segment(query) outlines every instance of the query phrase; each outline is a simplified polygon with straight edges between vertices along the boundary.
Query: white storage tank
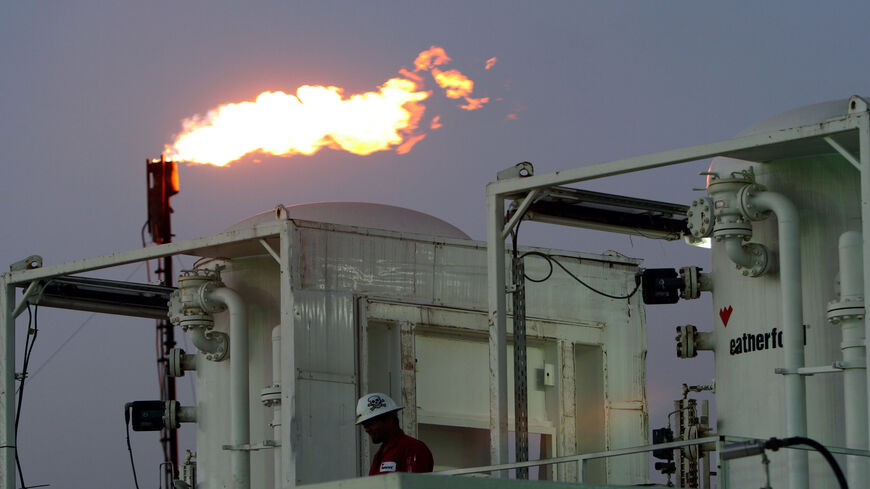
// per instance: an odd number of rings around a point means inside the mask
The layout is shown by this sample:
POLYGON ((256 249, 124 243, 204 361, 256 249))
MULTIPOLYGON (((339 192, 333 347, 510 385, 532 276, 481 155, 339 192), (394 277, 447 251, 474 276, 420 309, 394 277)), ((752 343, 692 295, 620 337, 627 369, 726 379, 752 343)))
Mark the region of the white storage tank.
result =
MULTIPOLYGON (((772 215, 767 219, 751 222, 751 242, 763 245, 768 251, 768 271, 757 277, 738 269, 726 250, 724 241, 714 239, 712 253, 716 378, 717 430, 720 435, 760 438, 783 437, 788 434, 785 376, 774 371, 785 366, 784 347, 790 339, 783 329, 781 286, 783 246, 789 245, 777 230, 779 216, 772 215)), ((797 159, 785 159, 760 164, 726 158, 715 158, 711 165, 708 183, 711 194, 729 180, 741 180, 748 176, 742 170, 753 170, 756 182, 785 197, 796 206, 799 216, 802 296, 800 300, 805 331, 805 367, 829 366, 842 359, 840 327, 830 325, 826 317, 828 303, 838 298, 835 281, 838 275, 838 241, 843 232, 861 230, 859 172, 831 147, 819 153, 797 159)), ((845 446, 843 374, 826 373, 805 377, 808 436, 826 445, 845 446)), ((776 116, 745 131, 741 136, 818 123, 848 113, 849 100, 841 100, 806 107, 776 116)), ((728 475, 730 487, 759 487, 764 485, 764 473, 758 457, 732 462, 728 475)), ((810 487, 837 487, 830 468, 814 453, 810 458, 810 487)), ((787 458, 783 451, 769 454, 773 487, 788 487, 787 458)))
MULTIPOLYGON (((417 212, 384 205, 356 203, 323 203, 279 208, 234 225, 231 230, 248 229, 266 221, 289 220, 293 230, 289 241, 266 240, 274 256, 259 244, 237 247, 239 251, 199 261, 197 269, 219 269, 223 283, 243 297, 248 320, 249 349, 251 481, 252 488, 284 487, 366 475, 373 446, 354 422, 356 400, 363 392, 385 392, 405 407, 401 415, 404 431, 425 441, 434 453, 436 470, 489 464, 489 369, 485 243, 477 242, 444 221, 417 212), (277 255, 288 256, 287 272, 282 276, 277 255)), ((640 293, 628 300, 612 300, 590 292, 556 269, 546 282, 527 284, 529 427, 533 459, 643 445, 648 439, 645 375, 646 331, 640 293)), ((228 361, 215 361, 197 356, 197 440, 199 489, 231 487, 229 439, 232 420, 229 380, 233 354, 231 345, 228 361)), ((554 256, 575 273, 607 293, 622 295, 634 288, 639 259, 539 249, 554 256)), ((641 483, 647 481, 647 456, 642 454, 589 463, 586 481, 617 484, 641 483)), ((527 258, 527 275, 541 278, 549 272, 546 260, 527 258)), ((575 472, 574 466, 540 471, 539 477, 570 480, 575 472)), ((216 313, 214 331, 228 332, 227 313, 216 313)))

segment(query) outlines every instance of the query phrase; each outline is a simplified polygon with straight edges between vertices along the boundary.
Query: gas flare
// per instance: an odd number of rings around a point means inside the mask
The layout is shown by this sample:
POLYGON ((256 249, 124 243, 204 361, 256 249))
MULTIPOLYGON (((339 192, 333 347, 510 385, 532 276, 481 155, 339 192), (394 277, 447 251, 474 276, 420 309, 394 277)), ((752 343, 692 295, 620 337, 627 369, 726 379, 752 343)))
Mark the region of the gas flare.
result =
MULTIPOLYGON (((420 128, 420 121, 425 111, 424 101, 432 94, 424 89, 424 79, 420 72, 429 71, 448 98, 464 98, 467 103, 461 107, 467 110, 478 109, 488 102, 488 98, 471 98, 474 82, 456 70, 441 70, 435 67, 451 62, 443 48, 433 46, 418 55, 414 62, 414 72, 403 68, 398 72, 403 76, 389 79, 375 91, 344 96, 342 88, 335 86, 304 85, 298 88, 295 94, 273 91, 262 92, 255 100, 222 105, 203 115, 196 115, 182 121, 182 131, 171 145, 166 146, 164 153, 173 160, 224 166, 254 151, 277 155, 311 155, 325 147, 342 150, 359 155, 367 155, 378 151, 391 150, 403 155, 427 135, 420 128)), ((429 125, 431 131, 441 126, 440 117, 436 116, 429 125)))

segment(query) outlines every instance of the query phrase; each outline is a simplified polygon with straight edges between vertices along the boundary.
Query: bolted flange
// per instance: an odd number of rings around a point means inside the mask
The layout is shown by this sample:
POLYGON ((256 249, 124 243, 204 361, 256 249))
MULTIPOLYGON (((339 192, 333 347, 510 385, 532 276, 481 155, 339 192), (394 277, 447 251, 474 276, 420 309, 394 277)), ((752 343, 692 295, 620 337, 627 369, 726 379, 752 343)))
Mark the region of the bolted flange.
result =
POLYGON ((827 318, 829 322, 836 325, 845 320, 856 319, 863 319, 865 314, 865 310, 863 297, 845 297, 838 301, 832 301, 828 303, 827 312, 827 318))
POLYGON ((757 277, 761 275, 767 270, 768 264, 768 254, 767 249, 765 246, 758 243, 747 243, 743 245, 751 257, 752 261, 751 267, 744 267, 740 265, 736 265, 736 269, 740 270, 743 276, 753 277, 757 277))
POLYGON ((712 236, 714 222, 713 207, 713 201, 711 198, 703 197, 692 202, 687 213, 688 221, 687 226, 692 235, 696 238, 702 238, 712 236))
POLYGON ((753 221, 765 220, 769 215, 771 211, 759 210, 752 202, 752 198, 758 194, 758 193, 766 191, 766 187, 758 184, 752 184, 742 187, 738 192, 737 197, 742 214, 749 219, 753 221))

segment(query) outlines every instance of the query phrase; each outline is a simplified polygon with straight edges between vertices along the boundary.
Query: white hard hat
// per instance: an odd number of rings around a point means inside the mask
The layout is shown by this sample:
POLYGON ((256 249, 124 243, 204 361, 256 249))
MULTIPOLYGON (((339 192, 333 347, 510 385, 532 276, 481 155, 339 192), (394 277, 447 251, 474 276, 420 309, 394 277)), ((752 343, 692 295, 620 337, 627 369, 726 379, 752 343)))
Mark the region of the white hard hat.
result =
POLYGON ((386 395, 381 393, 370 393, 360 398, 357 405, 356 412, 356 424, 360 424, 372 418, 391 412, 397 411, 404 408, 396 404, 393 399, 386 395))

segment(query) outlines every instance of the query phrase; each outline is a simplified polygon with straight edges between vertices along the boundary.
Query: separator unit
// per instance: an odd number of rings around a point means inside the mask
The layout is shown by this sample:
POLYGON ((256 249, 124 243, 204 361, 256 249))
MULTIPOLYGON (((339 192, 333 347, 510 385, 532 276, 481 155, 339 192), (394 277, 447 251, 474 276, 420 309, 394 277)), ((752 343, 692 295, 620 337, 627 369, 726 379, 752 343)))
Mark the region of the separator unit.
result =
MULTIPOLYGON (((645 271, 644 301, 659 304, 697 297, 703 291, 713 292, 715 330, 704 332, 685 322, 677 326, 677 356, 690 359, 703 349, 714 351, 716 385, 695 387, 715 388, 717 408, 716 430, 722 455, 718 472, 720 487, 838 487, 830 468, 821 457, 810 458, 806 448, 772 452, 755 439, 808 437, 843 455, 851 487, 866 486, 868 449, 866 345, 870 323, 864 310, 864 288, 870 281, 870 268, 865 267, 870 250, 870 160, 870 126, 867 101, 855 95, 849 99, 814 105, 780 115, 751 128, 732 140, 538 175, 516 166, 487 187, 490 309, 500 332, 506 325, 506 306, 499 292, 503 286, 504 237, 522 219, 695 242, 712 239, 712 274, 692 268, 645 271), (706 193, 681 210, 635 198, 598 195, 566 185, 714 157, 707 176, 706 193), (749 439, 746 449, 734 444, 749 439), (505 214, 505 201, 514 202, 505 214)), ((492 409, 493 425, 503 426, 507 410, 502 400, 492 409)), ((680 430, 686 440, 711 427, 680 430)), ((677 468, 693 456, 675 450, 677 468)), ((504 358, 492 358, 492 369, 504 368, 504 358)), ((678 411, 696 408, 678 402, 678 411)), ((506 389, 504 382, 496 386, 501 396, 506 389)), ((696 479, 680 477, 695 488, 696 479)), ((499 453, 503 460, 507 448, 502 444, 499 453)))

